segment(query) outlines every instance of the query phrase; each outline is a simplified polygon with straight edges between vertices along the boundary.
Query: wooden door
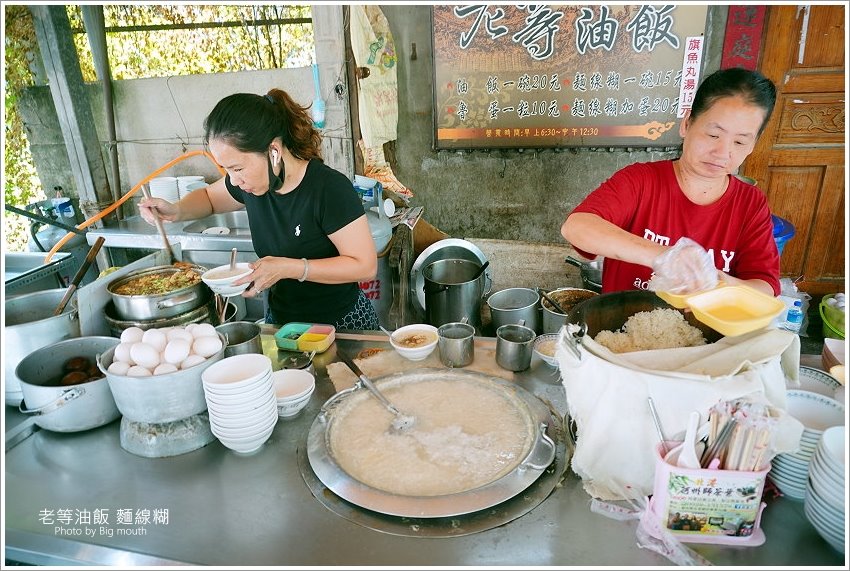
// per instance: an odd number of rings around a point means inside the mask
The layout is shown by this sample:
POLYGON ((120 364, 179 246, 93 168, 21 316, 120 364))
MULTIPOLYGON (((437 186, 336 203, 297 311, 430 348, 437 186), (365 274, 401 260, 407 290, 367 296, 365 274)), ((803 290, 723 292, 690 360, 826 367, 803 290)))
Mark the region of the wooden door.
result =
POLYGON ((754 151, 741 168, 742 173, 756 180, 767 196, 773 213, 791 222, 795 226, 796 234, 785 246, 781 259, 781 272, 784 277, 803 278, 797 284, 801 290, 817 295, 844 290, 845 238, 845 48, 845 5, 777 6, 768 6, 760 71, 776 83, 778 92, 774 114, 754 151))

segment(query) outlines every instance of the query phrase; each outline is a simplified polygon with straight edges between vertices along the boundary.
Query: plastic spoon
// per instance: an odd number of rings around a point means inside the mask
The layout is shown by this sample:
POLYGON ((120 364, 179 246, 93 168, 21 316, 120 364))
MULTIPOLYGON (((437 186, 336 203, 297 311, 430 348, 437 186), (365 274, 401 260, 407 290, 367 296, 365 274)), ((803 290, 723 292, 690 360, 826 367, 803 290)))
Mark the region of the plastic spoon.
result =
POLYGON ((680 467, 692 469, 697 469, 701 468, 700 462, 696 455, 696 434, 700 418, 699 412, 693 410, 690 414, 682 449, 678 457, 677 464, 680 467))

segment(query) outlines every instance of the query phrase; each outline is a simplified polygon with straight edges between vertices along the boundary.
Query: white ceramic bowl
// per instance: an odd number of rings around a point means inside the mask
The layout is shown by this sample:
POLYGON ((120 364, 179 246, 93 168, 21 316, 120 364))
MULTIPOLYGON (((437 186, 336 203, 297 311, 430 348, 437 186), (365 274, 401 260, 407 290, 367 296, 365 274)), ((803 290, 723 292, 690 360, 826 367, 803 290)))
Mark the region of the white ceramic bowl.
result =
POLYGON ((315 378, 310 372, 300 369, 282 369, 272 373, 272 379, 274 386, 277 401, 280 405, 285 402, 297 400, 313 391, 315 387, 315 378))
POLYGON ((391 346, 402 356, 412 361, 418 361, 423 360, 429 356, 437 346, 438 340, 437 328, 428 324, 411 324, 395 330, 390 337, 391 346), (414 346, 409 346, 414 340, 414 336, 421 337, 421 343, 414 346))
POLYGON ((242 392, 248 387, 252 386, 271 372, 272 367, 271 360, 266 355, 251 353, 247 354, 236 355, 222 359, 204 370, 201 376, 204 388, 213 392, 224 392, 231 391, 242 392))
POLYGON ((238 453, 245 454, 249 454, 257 451, 269 438, 274 430, 274 425, 257 436, 246 438, 234 438, 220 437, 219 439, 224 446, 238 453))
POLYGON ((286 401, 278 401, 277 408, 278 416, 286 418, 287 417, 291 417, 296 415, 307 406, 313 394, 314 390, 312 390, 300 398, 286 401))
POLYGON ((250 282, 234 286, 234 282, 241 278, 249 275, 253 271, 248 263, 237 263, 231 272, 229 264, 216 267, 208 270, 202 274, 201 278, 214 292, 220 295, 229 296, 240 294, 246 290, 250 284, 250 282))
POLYGON ((788 390, 787 395, 787 412, 803 424, 806 432, 818 434, 830 427, 844 425, 844 406, 833 399, 814 392, 799 390, 788 390))
POLYGON ((558 367, 558 362, 554 355, 554 351, 557 349, 558 334, 545 334, 537 336, 534 342, 533 351, 538 357, 551 366, 558 367), (552 346, 552 355, 548 354, 548 347, 552 346), (541 351, 541 347, 545 352, 541 351))

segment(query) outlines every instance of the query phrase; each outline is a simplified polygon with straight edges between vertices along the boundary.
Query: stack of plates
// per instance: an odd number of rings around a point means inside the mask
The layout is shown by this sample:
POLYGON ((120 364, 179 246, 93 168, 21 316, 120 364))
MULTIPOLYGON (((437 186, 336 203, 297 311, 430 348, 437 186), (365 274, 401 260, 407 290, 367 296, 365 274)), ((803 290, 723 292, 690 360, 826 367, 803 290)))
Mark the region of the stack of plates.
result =
POLYGON ((212 433, 227 447, 242 454, 248 454, 257 451, 269 438, 278 419, 277 401, 272 379, 272 364, 270 359, 264 355, 252 353, 232 356, 221 360, 208 367, 201 375, 212 433))
POLYGON ((181 176, 177 177, 178 192, 180 197, 184 197, 192 190, 206 186, 204 177, 200 175, 190 175, 186 176, 181 176))
POLYGON ((835 392, 841 385, 834 377, 827 373, 816 368, 801 366, 799 370, 799 386, 790 385, 786 387, 790 390, 799 390, 817 393, 830 398, 834 397, 835 392))
POLYGON ((788 390, 787 395, 788 413, 803 424, 804 428, 800 443, 800 451, 793 453, 778 454, 773 460, 769 477, 785 496, 802 500, 805 496, 810 463, 820 440, 825 430, 831 427, 844 425, 844 406, 836 401, 824 395, 809 391, 797 390, 788 390))
POLYGON ((842 426, 827 429, 818 444, 811 463, 804 503, 805 514, 821 536, 833 547, 841 553, 845 552, 844 534, 846 525, 845 519, 846 509, 844 494, 846 478, 846 464, 845 441, 846 429, 842 426))
POLYGON ((159 177, 150 180, 149 185, 151 197, 160 198, 172 203, 179 201, 179 195, 177 178, 173 177, 159 177))

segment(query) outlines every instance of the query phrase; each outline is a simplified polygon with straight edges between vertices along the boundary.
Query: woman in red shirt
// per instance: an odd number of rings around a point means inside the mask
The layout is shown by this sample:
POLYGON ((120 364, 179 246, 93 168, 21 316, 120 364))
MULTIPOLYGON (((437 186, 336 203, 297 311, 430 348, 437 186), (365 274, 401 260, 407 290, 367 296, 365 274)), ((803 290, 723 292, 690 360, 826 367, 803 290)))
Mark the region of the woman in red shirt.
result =
POLYGON ((711 287, 718 278, 728 283, 746 285, 772 295, 779 295, 779 255, 772 235, 772 221, 766 198, 759 189, 733 175, 753 149, 774 108, 776 93, 775 84, 757 72, 736 68, 717 71, 707 77, 697 90, 692 107, 684 116, 679 129, 684 141, 679 159, 629 165, 614 174, 572 211, 560 229, 562 234, 584 257, 605 256, 602 292, 649 288, 650 278, 663 278, 668 290, 687 293, 711 287))

